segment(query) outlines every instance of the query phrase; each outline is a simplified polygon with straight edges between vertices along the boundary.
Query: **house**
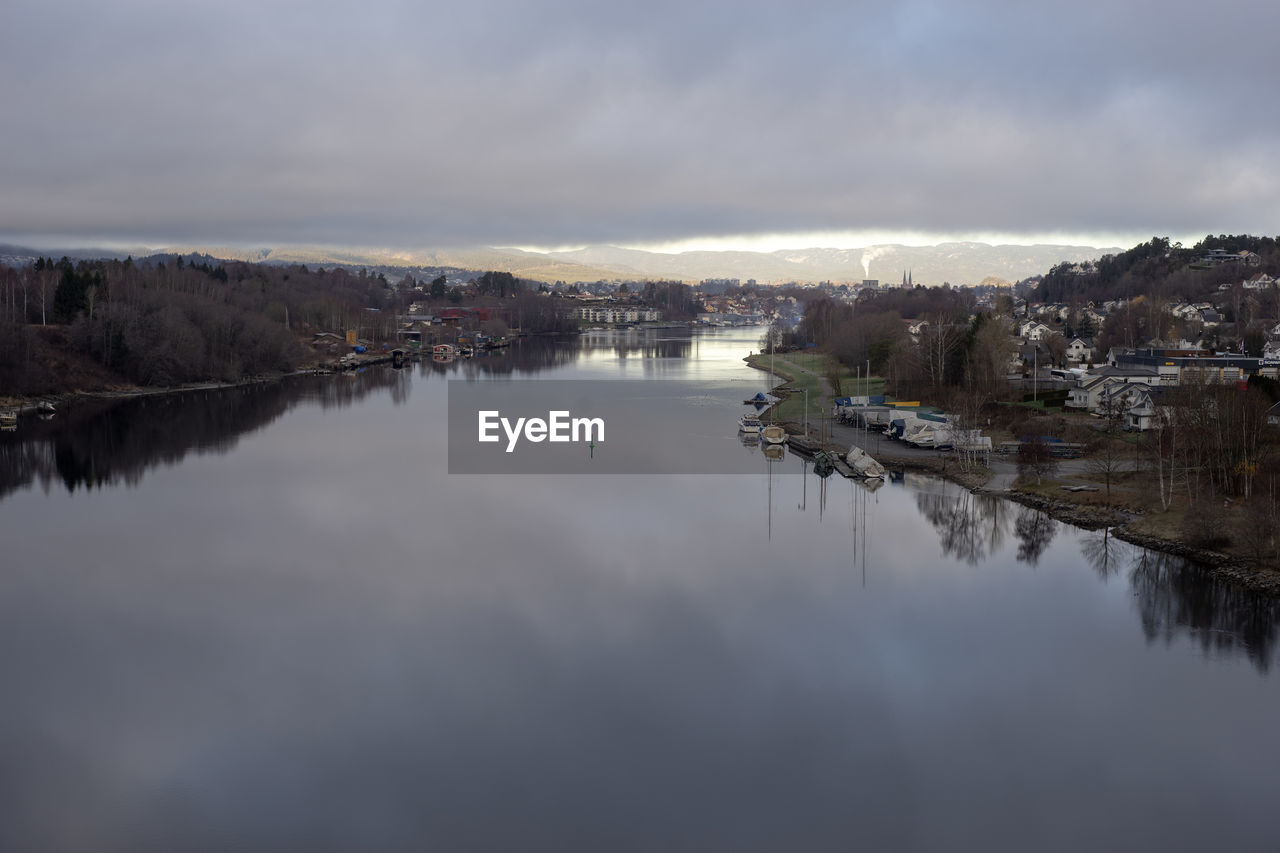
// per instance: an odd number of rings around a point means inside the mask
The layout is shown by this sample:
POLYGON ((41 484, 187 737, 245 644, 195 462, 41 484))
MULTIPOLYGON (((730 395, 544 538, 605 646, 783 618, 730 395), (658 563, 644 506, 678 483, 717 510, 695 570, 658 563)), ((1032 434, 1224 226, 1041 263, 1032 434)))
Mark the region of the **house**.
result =
POLYGON ((1092 341, 1077 336, 1072 338, 1067 344, 1066 355, 1067 360, 1078 363, 1083 362, 1089 359, 1093 351, 1093 346, 1092 341))
POLYGON ((1280 403, 1277 403, 1265 412, 1266 424, 1270 426, 1280 427, 1280 403))
POLYGON ((1249 256, 1260 259, 1257 255, 1251 252, 1232 253, 1220 248, 1210 249, 1210 250, 1198 259, 1197 264, 1203 266, 1210 266, 1225 263, 1236 263, 1243 262, 1253 264, 1249 256))
POLYGON ((1247 289, 1258 290, 1266 289, 1275 284, 1278 280, 1265 273, 1259 273, 1243 281, 1243 287, 1247 289))
POLYGON ((1167 389, 1156 387, 1132 387, 1127 401, 1128 405, 1124 415, 1125 419, 1124 429, 1134 431, 1146 431, 1156 427, 1161 419, 1167 419, 1167 405, 1162 405, 1161 400, 1167 389))
POLYGON ((1043 323, 1036 321, 1031 321, 1023 324, 1019 327, 1019 336, 1028 341, 1033 342, 1039 342, 1052 331, 1049 327, 1043 323))
POLYGON ((1132 385, 1152 386, 1160 384, 1159 374, 1151 368, 1128 368, 1107 366, 1081 377, 1070 391, 1068 400, 1063 404, 1069 408, 1079 409, 1091 412, 1098 411, 1105 398, 1111 400, 1118 391, 1132 385))
POLYGON ((1051 358, 1045 346, 1039 342, 1031 342, 1016 346, 1014 361, 1016 371, 1025 368, 1032 368, 1042 365, 1048 367, 1051 363, 1051 358))

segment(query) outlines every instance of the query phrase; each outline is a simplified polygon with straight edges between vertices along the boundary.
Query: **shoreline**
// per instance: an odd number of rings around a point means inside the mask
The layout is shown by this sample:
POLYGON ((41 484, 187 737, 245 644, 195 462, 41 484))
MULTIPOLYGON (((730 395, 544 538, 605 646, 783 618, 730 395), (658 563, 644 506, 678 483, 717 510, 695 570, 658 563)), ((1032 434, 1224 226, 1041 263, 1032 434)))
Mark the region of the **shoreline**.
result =
POLYGON ((310 362, 292 371, 260 374, 231 381, 214 380, 171 386, 146 387, 125 385, 104 387, 91 390, 78 389, 38 395, 0 397, 0 410, 13 412, 20 415, 37 413, 39 403, 49 402, 57 406, 83 400, 124 399, 213 390, 222 390, 280 381, 299 376, 337 373, 393 361, 391 354, 370 354, 345 364, 334 361, 320 361, 310 362))
POLYGON ((10 410, 18 414, 32 414, 38 412, 37 405, 42 402, 52 403, 56 406, 89 400, 122 400, 210 390, 222 390, 281 381, 296 376, 317 374, 315 369, 304 369, 289 373, 260 375, 231 382, 213 382, 191 383, 177 386, 149 387, 121 387, 92 390, 77 390, 27 397, 9 397, 4 399, 17 402, 0 403, 0 409, 10 410))
MULTIPOLYGON (((991 469, 966 470, 957 465, 948 465, 946 458, 937 455, 906 458, 882 447, 874 458, 887 467, 929 473, 981 495, 1006 499, 1043 512, 1055 520, 1088 530, 1108 529, 1117 538, 1134 545, 1198 562, 1219 577, 1258 593, 1280 598, 1280 572, 1254 566, 1248 559, 1198 547, 1179 540, 1155 536, 1133 530, 1130 525, 1143 517, 1141 513, 1077 503, 1021 490, 1011 484, 1008 488, 987 488, 996 475, 991 469)), ((780 387, 796 380, 774 366, 773 370, 758 363, 754 354, 743 358, 749 365, 783 380, 770 390, 771 394, 786 400, 791 395, 780 387)), ((842 454, 849 449, 828 440, 821 447, 842 454)), ((797 434, 800 426, 793 421, 784 421, 789 433, 797 434)))

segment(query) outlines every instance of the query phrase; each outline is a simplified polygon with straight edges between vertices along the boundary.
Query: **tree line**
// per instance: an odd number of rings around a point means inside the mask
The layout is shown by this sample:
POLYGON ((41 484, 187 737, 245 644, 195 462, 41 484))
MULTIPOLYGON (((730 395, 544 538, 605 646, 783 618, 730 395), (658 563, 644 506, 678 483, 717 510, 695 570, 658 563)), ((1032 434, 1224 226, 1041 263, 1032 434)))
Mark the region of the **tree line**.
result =
POLYGON ((312 271, 303 265, 285 267, 178 257, 173 259, 71 261, 42 258, 22 267, 0 269, 0 391, 21 394, 44 389, 50 383, 45 367, 32 361, 45 347, 67 347, 126 380, 142 385, 161 386, 201 380, 233 381, 247 376, 293 369, 307 356, 297 337, 309 329, 356 329, 361 336, 384 338, 394 331, 393 293, 384 276, 340 269, 312 271))

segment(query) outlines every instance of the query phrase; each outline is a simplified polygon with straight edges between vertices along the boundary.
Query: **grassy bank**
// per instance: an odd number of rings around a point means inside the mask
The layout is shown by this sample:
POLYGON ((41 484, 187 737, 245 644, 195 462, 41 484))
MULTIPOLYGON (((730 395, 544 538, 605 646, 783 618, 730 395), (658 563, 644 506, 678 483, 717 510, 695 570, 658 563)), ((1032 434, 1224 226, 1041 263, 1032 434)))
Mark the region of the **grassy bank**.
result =
POLYGON ((826 354, 814 352, 794 352, 771 356, 766 353, 749 355, 746 360, 754 367, 777 374, 785 383, 785 390, 775 389, 774 393, 785 399, 774 410, 775 420, 803 422, 805 415, 805 391, 808 390, 808 414, 810 423, 815 424, 824 413, 829 414, 833 397, 863 394, 879 395, 884 393, 885 381, 881 378, 873 376, 869 382, 826 354))

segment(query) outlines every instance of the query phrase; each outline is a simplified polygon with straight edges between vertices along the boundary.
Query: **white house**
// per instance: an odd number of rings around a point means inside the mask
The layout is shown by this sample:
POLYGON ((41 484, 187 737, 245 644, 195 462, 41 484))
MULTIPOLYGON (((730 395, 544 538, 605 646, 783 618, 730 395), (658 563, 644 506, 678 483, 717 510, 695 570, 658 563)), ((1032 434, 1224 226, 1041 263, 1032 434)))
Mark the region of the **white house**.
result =
POLYGON ((1032 342, 1039 342, 1052 331, 1051 329, 1043 323, 1036 321, 1030 321, 1021 325, 1019 329, 1019 335, 1026 340, 1032 342))
POLYGON ((1167 417, 1167 406, 1162 406, 1160 400, 1164 390, 1160 388, 1145 387, 1141 388, 1135 387, 1129 393, 1127 410, 1125 414, 1125 429, 1137 431, 1146 431, 1156 426, 1159 418, 1167 417))
POLYGON ((1093 412, 1097 411, 1105 398, 1110 399, 1130 385, 1152 386, 1161 384, 1157 371, 1138 368, 1105 367, 1082 377, 1070 391, 1069 397, 1065 404, 1066 407, 1093 412))
POLYGON ((1066 355, 1067 360, 1078 363, 1083 362, 1089 359, 1093 351, 1093 347, 1092 342, 1077 336, 1071 339, 1067 344, 1066 355))

